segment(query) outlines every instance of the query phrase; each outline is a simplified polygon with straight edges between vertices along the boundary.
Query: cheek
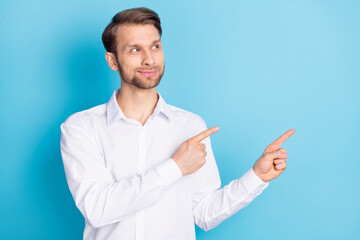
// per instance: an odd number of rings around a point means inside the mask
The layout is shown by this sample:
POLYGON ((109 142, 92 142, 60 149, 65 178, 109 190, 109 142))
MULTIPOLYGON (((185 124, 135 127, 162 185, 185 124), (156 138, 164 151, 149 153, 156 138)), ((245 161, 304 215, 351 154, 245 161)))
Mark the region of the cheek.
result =
POLYGON ((124 71, 128 73, 130 73, 134 71, 134 69, 140 66, 139 61, 137 58, 132 57, 128 57, 127 60, 122 63, 121 62, 121 66, 123 70, 124 71))
POLYGON ((160 65, 164 65, 164 54, 162 53, 160 53, 156 55, 156 63, 160 65))

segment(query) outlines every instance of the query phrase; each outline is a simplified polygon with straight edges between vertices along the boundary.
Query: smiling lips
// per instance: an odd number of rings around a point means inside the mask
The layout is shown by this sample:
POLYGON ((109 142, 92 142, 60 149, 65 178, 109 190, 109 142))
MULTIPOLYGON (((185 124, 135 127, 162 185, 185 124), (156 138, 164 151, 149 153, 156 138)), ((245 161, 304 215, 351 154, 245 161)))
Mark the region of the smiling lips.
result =
POLYGON ((141 70, 143 71, 138 71, 140 74, 146 77, 150 77, 155 75, 156 74, 158 70, 141 70))

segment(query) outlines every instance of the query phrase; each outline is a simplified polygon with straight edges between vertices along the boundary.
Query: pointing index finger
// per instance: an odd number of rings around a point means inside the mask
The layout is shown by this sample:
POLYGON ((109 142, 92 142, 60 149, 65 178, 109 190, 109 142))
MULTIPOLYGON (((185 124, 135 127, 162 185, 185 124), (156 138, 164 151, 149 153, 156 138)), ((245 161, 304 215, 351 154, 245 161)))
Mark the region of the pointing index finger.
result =
POLYGON ((190 142, 200 142, 205 139, 205 138, 218 131, 219 129, 219 127, 214 127, 210 128, 189 139, 190 142))
POLYGON ((294 129, 290 129, 271 144, 265 149, 265 152, 272 152, 277 151, 282 144, 296 131, 294 129))

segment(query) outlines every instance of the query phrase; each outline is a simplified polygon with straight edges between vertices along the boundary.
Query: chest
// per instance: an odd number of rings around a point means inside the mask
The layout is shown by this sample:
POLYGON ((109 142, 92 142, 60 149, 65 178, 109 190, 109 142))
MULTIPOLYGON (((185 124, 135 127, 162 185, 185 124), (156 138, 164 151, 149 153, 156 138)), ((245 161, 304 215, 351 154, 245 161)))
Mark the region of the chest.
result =
POLYGON ((163 121, 158 121, 143 125, 139 124, 132 124, 126 123, 118 124, 109 129, 103 129, 99 135, 98 140, 105 167, 111 172, 115 181, 125 178, 128 178, 138 174, 141 174, 172 157, 182 142, 193 136, 197 130, 189 126, 181 126, 163 121))

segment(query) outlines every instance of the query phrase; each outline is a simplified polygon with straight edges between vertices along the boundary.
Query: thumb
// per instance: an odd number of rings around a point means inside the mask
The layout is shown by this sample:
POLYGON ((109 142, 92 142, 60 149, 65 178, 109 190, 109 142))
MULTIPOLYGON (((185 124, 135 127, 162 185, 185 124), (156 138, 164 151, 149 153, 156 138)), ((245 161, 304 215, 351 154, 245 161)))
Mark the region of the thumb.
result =
POLYGON ((276 150, 278 151, 267 153, 266 152, 266 156, 265 159, 269 161, 271 161, 278 158, 286 158, 287 156, 287 154, 280 150, 276 150))

